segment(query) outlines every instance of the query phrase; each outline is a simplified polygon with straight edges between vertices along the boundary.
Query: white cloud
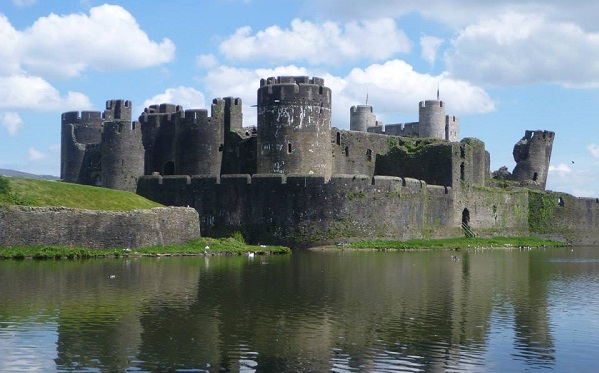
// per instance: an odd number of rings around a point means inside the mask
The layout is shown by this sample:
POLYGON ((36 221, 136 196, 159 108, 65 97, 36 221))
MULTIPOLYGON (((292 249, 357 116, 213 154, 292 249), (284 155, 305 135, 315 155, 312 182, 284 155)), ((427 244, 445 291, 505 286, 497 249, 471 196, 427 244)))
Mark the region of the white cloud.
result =
POLYGON ((330 21, 320 24, 294 19, 291 23, 291 29, 283 29, 278 26, 271 26, 254 34, 249 26, 240 28, 220 44, 219 50, 227 59, 243 61, 263 59, 268 55, 268 60, 273 62, 302 61, 315 65, 320 64, 336 64, 350 60, 366 59, 373 60, 382 60, 391 57, 397 53, 409 52, 412 44, 402 30, 398 30, 394 20, 390 18, 382 18, 374 20, 346 23, 342 25, 330 21))
POLYGON ((433 67, 436 60, 438 48, 442 45, 443 41, 444 40, 437 37, 431 36, 422 36, 420 39, 420 45, 422 50, 421 53, 422 58, 426 61, 433 67))
POLYGON ((205 55, 200 55, 196 56, 196 63, 197 67, 205 69, 210 69, 215 67, 218 66, 218 60, 214 55, 210 54, 203 54, 205 55))
POLYGON ((189 87, 180 86, 176 88, 171 88, 162 93, 156 95, 151 98, 144 101, 143 106, 141 110, 151 105, 157 104, 168 103, 180 105, 185 109, 190 109, 205 108, 205 98, 203 93, 193 88, 189 87))
POLYGON ((1 125, 6 129, 10 136, 15 136, 23 127, 23 123, 21 118, 19 114, 15 112, 5 112, 0 120, 1 125))
POLYGON ((30 161, 38 161, 43 160, 46 156, 45 154, 32 147, 31 146, 28 150, 29 158, 30 161))
POLYGON ((484 90, 465 81, 452 79, 445 74, 436 76, 415 72, 412 66, 401 60, 393 60, 382 64, 373 64, 364 69, 354 69, 344 79, 348 86, 339 93, 354 100, 353 105, 363 102, 367 90, 370 98, 369 103, 373 105, 375 113, 382 115, 382 119, 395 115, 399 112, 406 113, 414 113, 412 118, 406 121, 417 120, 417 106, 420 101, 427 99, 435 99, 437 88, 440 84, 441 99, 446 102, 448 113, 458 114, 475 113, 487 113, 495 110, 495 104, 484 90))
POLYGON ((453 50, 445 55, 448 70, 456 77, 467 77, 474 82, 495 85, 516 85, 548 82, 560 84, 564 86, 593 87, 599 86, 599 64, 588 63, 599 60, 599 33, 588 33, 575 24, 550 22, 541 14, 507 12, 493 18, 487 18, 477 23, 464 28, 452 42, 453 50))
POLYGON ((567 165, 563 163, 561 163, 557 165, 550 165, 548 171, 550 172, 554 172, 562 174, 570 173, 572 171, 570 167, 567 165))
POLYGON ((39 77, 23 75, 22 74, 5 77, 0 77, 0 109, 28 109, 58 111, 66 109, 73 110, 90 109, 92 106, 87 96, 77 92, 69 92, 64 96, 45 80, 39 77))
POLYGON ((89 14, 73 14, 61 16, 53 14, 40 18, 30 27, 18 33, 19 43, 19 62, 29 73, 69 77, 77 76, 87 69, 106 71, 142 68, 161 64, 171 61, 174 55, 175 47, 172 41, 164 39, 159 43, 151 40, 128 11, 119 6, 105 4, 91 9, 89 14))
POLYGON ((599 158, 599 145, 593 143, 589 145, 588 144, 587 149, 591 155, 595 158, 599 158))

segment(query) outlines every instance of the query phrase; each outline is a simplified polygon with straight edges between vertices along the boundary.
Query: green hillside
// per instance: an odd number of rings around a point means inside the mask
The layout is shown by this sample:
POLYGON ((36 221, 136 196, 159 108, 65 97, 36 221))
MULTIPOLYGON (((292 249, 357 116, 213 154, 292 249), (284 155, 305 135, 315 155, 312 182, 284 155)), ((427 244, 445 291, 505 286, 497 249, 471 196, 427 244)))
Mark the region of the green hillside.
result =
POLYGON ((60 182, 22 178, 0 177, 0 206, 9 205, 42 206, 61 206, 80 209, 99 210, 121 211, 137 209, 144 209, 163 206, 133 193, 89 186, 60 182))

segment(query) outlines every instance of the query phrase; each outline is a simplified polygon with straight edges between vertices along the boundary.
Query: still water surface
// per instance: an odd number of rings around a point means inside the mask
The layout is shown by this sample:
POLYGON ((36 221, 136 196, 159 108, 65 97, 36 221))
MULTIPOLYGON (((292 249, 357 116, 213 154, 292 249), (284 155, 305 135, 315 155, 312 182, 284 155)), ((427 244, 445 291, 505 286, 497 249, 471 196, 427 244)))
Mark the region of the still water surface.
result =
POLYGON ((458 253, 455 261, 452 252, 357 253, 297 253, 287 256, 258 257, 152 258, 75 261, 0 261, 0 371, 96 372, 100 371, 263 372, 519 372, 524 371, 599 372, 599 248, 529 250, 502 250, 458 253))

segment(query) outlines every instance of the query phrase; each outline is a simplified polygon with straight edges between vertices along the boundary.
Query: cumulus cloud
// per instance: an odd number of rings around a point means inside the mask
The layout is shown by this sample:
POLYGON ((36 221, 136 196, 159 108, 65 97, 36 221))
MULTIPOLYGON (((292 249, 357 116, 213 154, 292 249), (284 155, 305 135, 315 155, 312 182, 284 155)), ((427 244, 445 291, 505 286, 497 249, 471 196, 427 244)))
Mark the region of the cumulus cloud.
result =
POLYGON ((588 33, 575 24, 550 22, 541 14, 527 14, 508 12, 494 18, 488 18, 464 28, 452 42, 453 50, 445 55, 449 72, 458 77, 466 77, 478 83, 494 85, 510 85, 540 83, 545 82, 560 84, 564 86, 595 87, 599 86, 599 65, 588 62, 599 60, 599 33, 588 33))
POLYGON ((561 175, 566 174, 572 172, 571 168, 567 165, 563 163, 561 163, 557 165, 550 165, 548 171, 551 172, 559 173, 561 175))
POLYGON ((437 37, 431 36, 423 36, 420 38, 421 54, 422 58, 426 61, 432 66, 434 65, 437 55, 438 48, 442 45, 443 39, 437 37))
POLYGON ((1 116, 0 122, 9 134, 9 135, 14 137, 23 127, 23 122, 19 114, 15 112, 6 112, 1 116))
POLYGON ((151 98, 144 101, 143 106, 140 111, 149 106, 155 104, 169 103, 173 104, 180 105, 185 109, 205 108, 205 97, 203 93, 191 87, 179 86, 180 87, 167 89, 162 93, 156 95, 151 98))
POLYGON ((219 50, 229 60, 244 61, 262 59, 267 55, 269 60, 274 62, 303 61, 313 65, 324 64, 335 64, 349 60, 356 60, 360 59, 375 60, 387 59, 398 53, 410 52, 411 43, 403 31, 398 30, 394 20, 390 18, 380 18, 380 19, 340 24, 331 21, 318 24, 298 19, 292 20, 290 29, 283 29, 278 26, 271 26, 254 34, 249 26, 240 28, 219 45, 219 50))
POLYGON ((49 83, 40 77, 19 74, 6 77, 0 77, 0 109, 25 109, 42 110, 59 111, 65 109, 91 109, 92 105, 88 97, 81 93, 75 92, 69 92, 64 96, 49 83))
POLYGON ((32 147, 31 146, 28 150, 29 160, 32 161, 38 161, 43 160, 46 156, 45 154, 38 150, 32 147))
MULTIPOLYGON (((35 23, 25 30, 16 32, 18 43, 18 60, 23 68, 30 73, 67 77, 77 76, 87 69, 105 71, 141 68, 158 65, 171 61, 174 55, 175 47, 172 41, 168 39, 157 42, 150 40, 131 14, 120 6, 106 4, 91 8, 89 14, 72 14, 61 16, 53 14, 38 19, 35 23)), ((6 24, 6 19, 0 22, 0 27, 14 33, 6 24)))

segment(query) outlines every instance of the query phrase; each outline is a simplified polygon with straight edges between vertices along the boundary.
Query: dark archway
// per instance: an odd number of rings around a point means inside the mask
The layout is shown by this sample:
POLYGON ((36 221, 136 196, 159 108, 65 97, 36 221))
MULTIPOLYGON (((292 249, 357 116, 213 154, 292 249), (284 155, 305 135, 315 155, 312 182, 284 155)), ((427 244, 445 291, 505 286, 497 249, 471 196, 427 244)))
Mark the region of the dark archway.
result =
POLYGON ((536 172, 534 172, 533 179, 533 181, 537 181, 538 177, 538 173, 536 172))
POLYGON ((175 171, 174 162, 170 161, 167 161, 164 166, 164 170, 163 175, 174 175, 175 171))
POLYGON ((462 212, 462 227, 464 231, 466 237, 474 237, 475 235, 471 228, 470 227, 469 222, 470 224, 470 214, 469 209, 465 208, 462 212))

